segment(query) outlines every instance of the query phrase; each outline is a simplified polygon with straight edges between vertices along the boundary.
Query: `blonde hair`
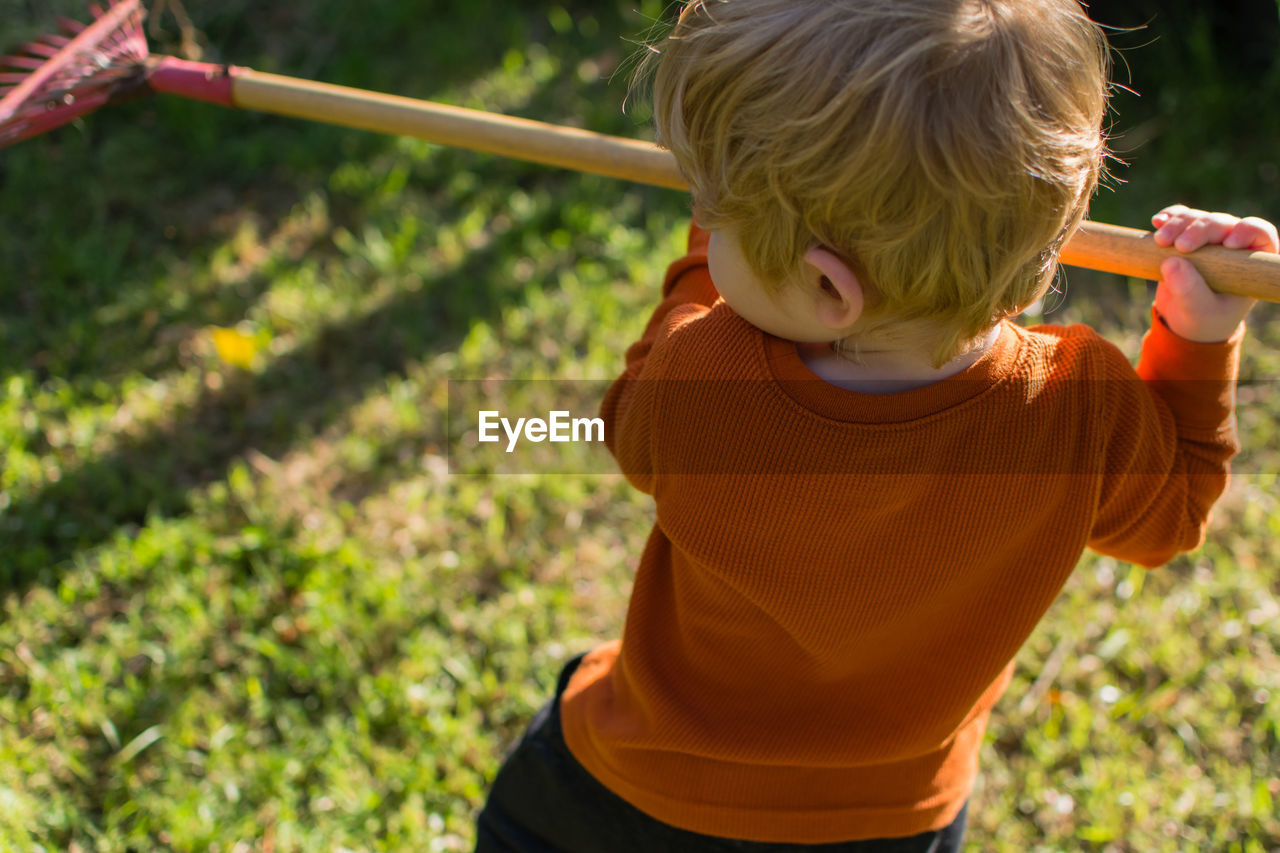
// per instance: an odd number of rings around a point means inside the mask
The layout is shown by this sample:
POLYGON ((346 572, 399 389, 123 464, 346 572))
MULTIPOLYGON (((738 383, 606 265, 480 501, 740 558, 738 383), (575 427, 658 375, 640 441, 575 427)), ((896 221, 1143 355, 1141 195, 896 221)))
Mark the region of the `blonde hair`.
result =
POLYGON ((1019 313, 1047 291, 1057 270, 1057 250, 1083 219, 1107 154, 1101 127, 1108 93, 1106 37, 1075 0, 690 0, 672 31, 637 74, 656 64, 653 99, 659 142, 673 152, 690 185, 699 221, 710 228, 733 227, 749 264, 765 281, 787 282, 808 248, 821 244, 845 258, 862 277, 870 301, 850 343, 902 332, 913 324, 930 330, 935 365, 953 358, 1002 317, 1019 313))

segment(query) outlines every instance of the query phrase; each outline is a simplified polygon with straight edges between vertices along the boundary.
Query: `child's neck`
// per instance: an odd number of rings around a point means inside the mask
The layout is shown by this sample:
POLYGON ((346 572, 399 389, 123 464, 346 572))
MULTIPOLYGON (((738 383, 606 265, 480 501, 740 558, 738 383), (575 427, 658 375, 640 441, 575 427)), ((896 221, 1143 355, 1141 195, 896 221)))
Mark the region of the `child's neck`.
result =
POLYGON ((899 393, 933 384, 963 371, 982 357, 994 343, 1001 331, 998 323, 970 350, 939 367, 933 366, 926 353, 918 348, 859 350, 857 362, 837 354, 830 343, 796 343, 798 354, 809 369, 822 380, 846 390, 876 394, 899 393))

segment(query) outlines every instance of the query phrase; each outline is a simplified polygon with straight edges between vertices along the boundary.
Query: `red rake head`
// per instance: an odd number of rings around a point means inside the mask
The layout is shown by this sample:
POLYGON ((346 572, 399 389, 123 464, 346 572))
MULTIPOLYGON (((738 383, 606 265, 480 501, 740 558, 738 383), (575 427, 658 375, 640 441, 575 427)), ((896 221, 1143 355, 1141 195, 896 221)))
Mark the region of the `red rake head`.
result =
POLYGON ((0 58, 0 148, 62 125, 107 103, 120 84, 141 79, 149 55, 141 25, 145 13, 137 0, 110 0, 108 11, 96 4, 90 7, 96 20, 88 26, 62 18, 59 23, 67 35, 52 34, 25 46, 20 53, 0 58), (6 66, 16 71, 3 71, 6 66))

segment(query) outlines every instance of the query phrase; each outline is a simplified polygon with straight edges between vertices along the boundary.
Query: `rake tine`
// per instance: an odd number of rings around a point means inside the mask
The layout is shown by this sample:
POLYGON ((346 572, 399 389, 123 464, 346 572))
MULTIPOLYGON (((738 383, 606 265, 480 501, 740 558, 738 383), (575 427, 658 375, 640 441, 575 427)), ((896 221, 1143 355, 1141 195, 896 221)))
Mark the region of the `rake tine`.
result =
POLYGON ((65 32, 73 36, 79 33, 85 29, 86 25, 73 19, 59 16, 57 20, 59 27, 65 32))
POLYGON ((20 50, 32 55, 48 58, 54 56, 58 51, 60 47, 40 42, 32 42, 21 47, 20 50))
MULTIPOLYGON (((8 73, 0 72, 0 83, 9 84, 16 84, 21 82, 25 79, 27 75, 22 73, 8 73)), ((5 89, 12 88, 9 86, 4 86, 5 89)))
POLYGON ((0 63, 16 68, 22 68, 34 70, 39 68, 44 64, 43 60, 33 57, 11 55, 0 58, 0 63))

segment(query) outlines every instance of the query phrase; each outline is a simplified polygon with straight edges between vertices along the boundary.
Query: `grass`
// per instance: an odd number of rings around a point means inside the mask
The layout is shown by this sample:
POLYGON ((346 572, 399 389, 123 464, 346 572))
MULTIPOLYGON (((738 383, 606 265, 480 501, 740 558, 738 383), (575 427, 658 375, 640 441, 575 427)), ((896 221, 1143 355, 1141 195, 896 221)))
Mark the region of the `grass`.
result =
MULTIPOLYGON (((663 268, 680 244, 688 207, 679 195, 452 150, 166 99, 127 104, 0 155, 0 409, 0 850, 470 850, 473 817, 504 752, 548 694, 564 658, 618 632, 652 507, 615 476, 503 475, 449 467, 449 381, 460 379, 608 379, 644 322, 663 268)), ((968 837, 971 850, 1271 850, 1280 848, 1280 588, 1276 584, 1280 405, 1269 391, 1280 368, 1280 314, 1260 306, 1246 347, 1240 423, 1246 450, 1204 548, 1153 574, 1089 554, 1019 658, 1018 677, 992 718, 968 837)), ((656 2, 583 3, 409 2, 266 4, 190 2, 210 56, 239 64, 640 136, 648 129, 620 111, 623 59, 663 6, 656 2)), ((1231 70, 1206 21, 1192 13, 1129 38, 1126 56, 1143 97, 1116 96, 1124 184, 1097 199, 1095 218, 1134 226, 1171 200, 1279 218, 1275 148, 1280 71, 1231 70)), ((1148 285, 1072 271, 1045 320, 1093 323, 1134 355, 1150 309, 1148 285)), ((6 2, 0 43, 34 35, 80 4, 6 2)))

